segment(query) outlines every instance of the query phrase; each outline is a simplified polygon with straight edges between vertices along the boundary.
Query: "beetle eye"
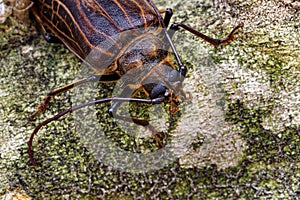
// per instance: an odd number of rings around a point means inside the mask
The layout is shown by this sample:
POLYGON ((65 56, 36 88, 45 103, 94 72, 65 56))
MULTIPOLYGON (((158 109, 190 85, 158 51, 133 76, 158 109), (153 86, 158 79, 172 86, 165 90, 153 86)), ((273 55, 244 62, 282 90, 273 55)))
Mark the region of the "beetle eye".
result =
POLYGON ((173 82, 178 81, 179 73, 177 70, 172 70, 169 74, 168 80, 171 82, 173 82))

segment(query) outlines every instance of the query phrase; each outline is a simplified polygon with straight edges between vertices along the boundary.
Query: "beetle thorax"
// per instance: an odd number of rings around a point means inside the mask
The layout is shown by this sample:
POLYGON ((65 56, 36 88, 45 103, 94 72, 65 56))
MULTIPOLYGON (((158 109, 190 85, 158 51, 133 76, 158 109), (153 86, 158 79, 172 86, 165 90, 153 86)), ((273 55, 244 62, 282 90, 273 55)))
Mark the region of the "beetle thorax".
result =
POLYGON ((124 74, 133 69, 140 71, 149 71, 155 66, 162 61, 167 58, 168 54, 168 48, 161 39, 156 36, 152 34, 144 34, 129 45, 127 47, 120 57, 117 60, 118 69, 121 74, 124 74))

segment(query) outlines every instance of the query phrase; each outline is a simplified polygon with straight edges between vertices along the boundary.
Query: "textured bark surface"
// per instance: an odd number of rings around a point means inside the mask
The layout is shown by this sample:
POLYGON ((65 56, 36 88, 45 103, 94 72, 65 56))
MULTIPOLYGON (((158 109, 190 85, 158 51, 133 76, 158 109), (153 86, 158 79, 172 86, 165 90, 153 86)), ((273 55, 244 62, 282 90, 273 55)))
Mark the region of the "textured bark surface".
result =
MULTIPOLYGON (((176 159, 161 169, 143 173, 121 171, 100 161, 85 147, 80 124, 87 120, 91 129, 97 129, 101 122, 102 129, 110 131, 105 135, 113 142, 127 151, 135 151, 136 145, 142 152, 155 151, 156 145, 151 138, 144 142, 142 137, 136 137, 111 127, 113 123, 106 111, 108 107, 101 106, 97 111, 96 118, 91 115, 69 115, 43 128, 34 141, 35 158, 42 166, 35 167, 30 164, 27 153, 27 144, 30 134, 38 123, 69 107, 94 98, 93 94, 97 92, 99 97, 110 96, 113 85, 100 84, 97 90, 93 87, 84 87, 60 95, 51 103, 46 113, 42 114, 35 122, 28 122, 28 116, 33 112, 43 96, 52 88, 58 87, 69 83, 82 75, 83 64, 61 44, 48 44, 37 31, 29 19, 25 25, 11 15, 0 27, 0 150, 1 154, 0 173, 0 194, 4 197, 26 194, 34 199, 75 199, 142 199, 210 199, 221 198, 230 199, 243 198, 247 199, 260 198, 299 198, 300 132, 299 128, 300 116, 299 108, 300 74, 299 1, 269 0, 226 1, 222 0, 209 1, 201 0, 168 1, 156 0, 158 7, 168 7, 173 8, 174 15, 171 22, 183 22, 208 35, 216 37, 222 37, 241 21, 245 26, 237 35, 237 40, 226 46, 214 47, 181 29, 175 34, 174 43, 184 63, 189 69, 185 82, 186 90, 192 92, 192 97, 197 109, 182 111, 177 126, 170 134, 169 139, 185 137, 191 139, 190 144, 183 153, 178 150, 176 159)), ((90 135, 85 128, 86 139, 90 135)))

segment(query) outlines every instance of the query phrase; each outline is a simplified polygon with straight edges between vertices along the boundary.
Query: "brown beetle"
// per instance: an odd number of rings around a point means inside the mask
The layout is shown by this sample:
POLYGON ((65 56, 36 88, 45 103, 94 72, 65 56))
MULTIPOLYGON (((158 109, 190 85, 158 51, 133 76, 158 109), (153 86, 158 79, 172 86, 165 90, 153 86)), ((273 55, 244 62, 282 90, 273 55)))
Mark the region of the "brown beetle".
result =
MULTIPOLYGON (((72 88, 85 83, 95 81, 116 81, 122 78, 126 74, 134 72, 134 79, 123 81, 122 89, 123 91, 119 96, 100 100, 83 104, 65 111, 43 122, 35 129, 30 138, 28 149, 29 156, 32 164, 36 164, 33 158, 31 147, 34 136, 41 127, 56 119, 68 113, 83 107, 97 103, 112 101, 113 103, 109 111, 112 116, 119 117, 114 113, 123 101, 131 101, 151 104, 155 104, 164 102, 170 105, 170 111, 174 113, 181 98, 188 98, 183 89, 182 83, 187 72, 187 68, 182 63, 171 40, 173 33, 181 27, 199 37, 214 45, 221 45, 231 42, 234 38, 235 33, 242 25, 237 26, 224 39, 214 39, 204 35, 188 26, 180 23, 173 23, 167 31, 172 14, 172 9, 166 9, 158 10, 151 0, 38 0, 34 0, 34 4, 32 11, 36 19, 41 26, 45 37, 50 42, 61 41, 75 54, 94 71, 94 75, 59 88, 50 91, 38 106, 37 111, 29 118, 32 120, 40 113, 44 112, 48 104, 53 97, 72 88), (137 91, 142 90, 150 100, 133 98, 137 91), (179 68, 177 70, 171 59, 171 53, 167 52, 170 48, 179 68), (46 33, 49 29, 53 36, 46 33), (164 12, 164 18, 160 15, 164 12)), ((150 125, 147 121, 140 119, 133 119, 134 122, 141 125, 150 125)))

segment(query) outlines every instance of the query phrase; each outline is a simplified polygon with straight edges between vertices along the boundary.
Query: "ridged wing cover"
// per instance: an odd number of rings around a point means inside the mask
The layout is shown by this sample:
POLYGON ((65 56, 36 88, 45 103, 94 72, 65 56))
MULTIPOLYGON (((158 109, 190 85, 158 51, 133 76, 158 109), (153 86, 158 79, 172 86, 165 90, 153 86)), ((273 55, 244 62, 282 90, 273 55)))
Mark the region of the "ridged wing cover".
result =
POLYGON ((119 53, 131 40, 148 31, 162 26, 154 9, 148 0, 34 0, 34 6, 33 8, 44 25, 48 28, 74 53, 83 60, 89 55, 89 62, 93 68, 104 68, 110 65, 119 53), (120 33, 125 33, 130 30, 130 34, 121 35, 120 33), (119 39, 122 37, 127 37, 124 39, 119 39))

